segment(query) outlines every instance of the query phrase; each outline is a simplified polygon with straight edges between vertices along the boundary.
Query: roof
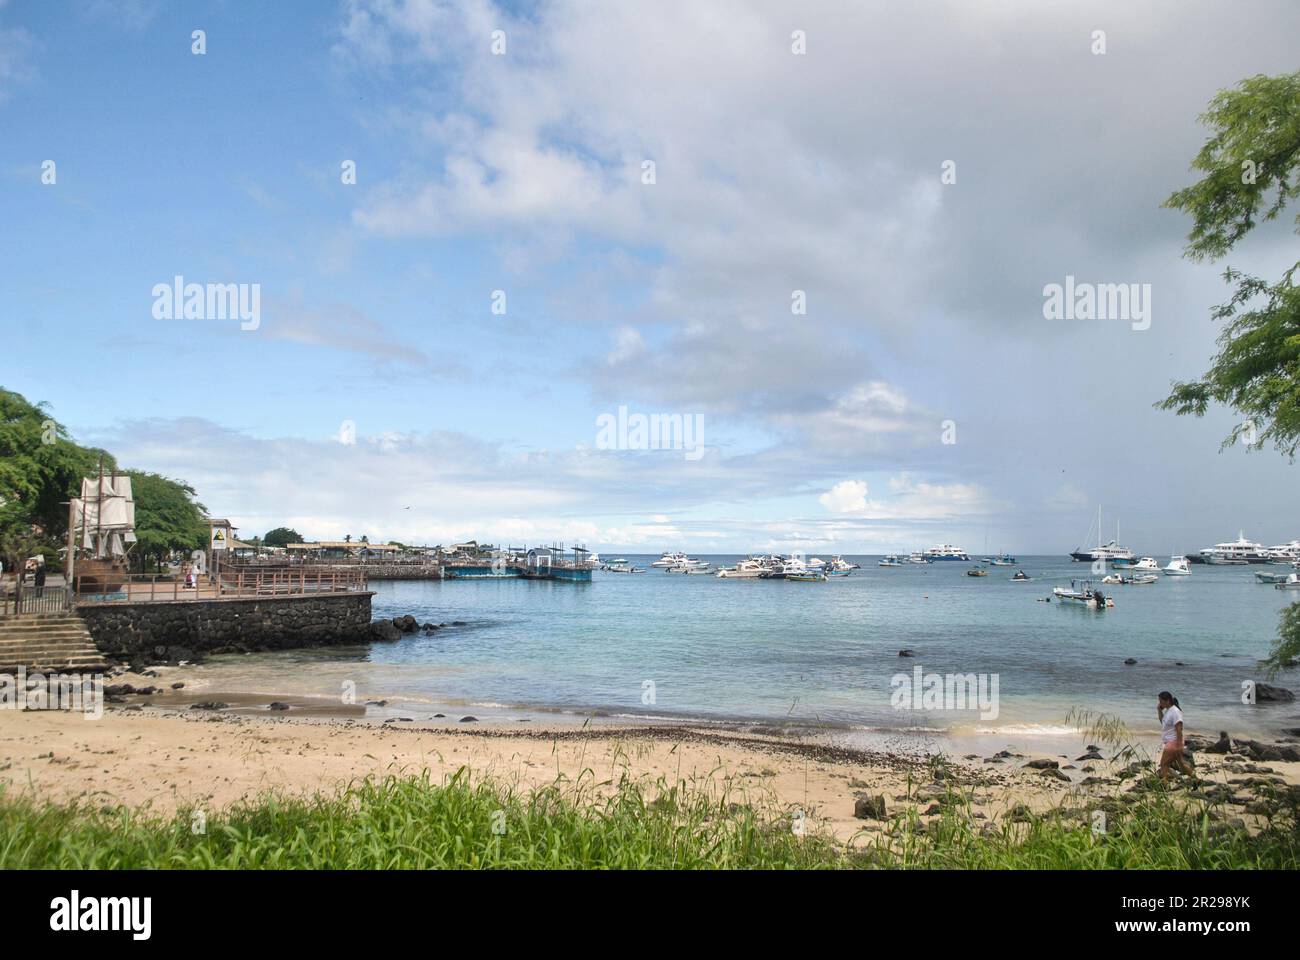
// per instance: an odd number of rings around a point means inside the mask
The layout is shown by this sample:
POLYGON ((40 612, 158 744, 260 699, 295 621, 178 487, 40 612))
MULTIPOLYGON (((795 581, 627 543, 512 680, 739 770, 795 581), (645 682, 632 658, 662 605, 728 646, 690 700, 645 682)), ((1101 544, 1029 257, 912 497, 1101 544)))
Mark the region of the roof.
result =
POLYGON ((295 550, 330 549, 358 549, 362 548, 374 551, 400 551, 402 547, 394 545, 374 543, 370 543, 363 541, 320 541, 318 542, 295 543, 287 545, 288 549, 295 550))

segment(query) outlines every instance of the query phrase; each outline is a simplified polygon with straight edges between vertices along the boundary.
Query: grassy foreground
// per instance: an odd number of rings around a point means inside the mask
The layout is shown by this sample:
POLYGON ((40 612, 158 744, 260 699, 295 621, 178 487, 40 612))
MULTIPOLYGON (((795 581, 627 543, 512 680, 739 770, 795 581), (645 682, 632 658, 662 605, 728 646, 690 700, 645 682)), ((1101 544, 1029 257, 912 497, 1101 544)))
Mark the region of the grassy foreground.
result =
POLYGON ((555 785, 522 795, 469 777, 463 770, 444 785, 409 776, 358 781, 336 794, 304 798, 263 797, 205 819, 189 809, 167 818, 122 808, 64 806, 0 795, 0 868, 296 868, 313 869, 466 868, 765 869, 769 868, 1208 869, 1300 867, 1300 842, 1293 808, 1278 815, 1256 836, 1230 825, 1220 813, 1202 804, 1182 804, 1159 789, 1102 805, 1108 823, 1099 831, 1094 810, 1064 810, 1045 817, 1018 815, 992 825, 971 819, 958 793, 950 796, 943 815, 924 823, 912 809, 858 838, 852 850, 814 831, 798 836, 792 811, 757 808, 684 784, 622 782, 606 795, 555 785))

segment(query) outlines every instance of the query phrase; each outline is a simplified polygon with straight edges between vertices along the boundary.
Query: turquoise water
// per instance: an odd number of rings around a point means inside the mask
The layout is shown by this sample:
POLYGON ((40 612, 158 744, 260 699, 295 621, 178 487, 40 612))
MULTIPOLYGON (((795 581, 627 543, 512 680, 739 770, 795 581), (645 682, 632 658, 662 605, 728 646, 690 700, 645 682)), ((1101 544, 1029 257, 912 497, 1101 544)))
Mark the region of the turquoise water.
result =
MULTIPOLYGON (((1008 580, 1016 568, 991 567, 985 579, 964 576, 970 564, 959 562, 879 568, 876 557, 857 557, 863 569, 822 584, 672 575, 655 570, 632 576, 597 572, 591 585, 511 580, 373 582, 375 617, 412 614, 422 622, 467 621, 467 625, 372 647, 368 656, 398 696, 488 708, 810 724, 852 729, 1014 734, 1065 732, 1067 715, 1076 707, 1117 715, 1137 730, 1153 729, 1155 693, 1168 688, 1181 700, 1191 729, 1265 732, 1300 724, 1296 705, 1243 705, 1242 680, 1265 680, 1255 663, 1268 653, 1281 609, 1300 594, 1255 583, 1254 570, 1283 568, 1194 566, 1190 578, 1164 578, 1150 586, 1105 586, 1116 607, 1103 613, 1040 600, 1089 569, 1066 558, 1021 558, 1021 568, 1038 579, 1021 585, 1008 580), (967 709, 895 709, 891 677, 922 672, 997 675, 997 717, 967 709)), ((1294 670, 1273 682, 1296 688, 1294 670)), ((733 563, 737 557, 713 556, 714 565, 733 563)), ((654 557, 626 555, 643 567, 654 557)))

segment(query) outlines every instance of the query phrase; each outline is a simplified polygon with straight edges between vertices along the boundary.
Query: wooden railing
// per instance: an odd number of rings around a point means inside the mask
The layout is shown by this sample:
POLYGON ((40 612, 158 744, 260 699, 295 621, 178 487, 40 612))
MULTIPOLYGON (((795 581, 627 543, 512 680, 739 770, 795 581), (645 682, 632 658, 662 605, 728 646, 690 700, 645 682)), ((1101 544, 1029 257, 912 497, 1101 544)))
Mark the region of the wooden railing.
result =
POLYGON ((217 575, 201 575, 193 587, 187 587, 182 579, 156 575, 131 575, 123 578, 122 586, 111 593, 100 593, 93 580, 87 587, 77 578, 77 603, 172 602, 341 593, 363 591, 368 588, 364 571, 292 565, 273 566, 260 564, 254 566, 240 565, 222 568, 217 575))
POLYGON ((14 590, 6 590, 0 594, 0 617, 13 616, 20 614, 54 614, 65 613, 70 609, 68 588, 61 586, 48 586, 40 587, 15 585, 14 590))

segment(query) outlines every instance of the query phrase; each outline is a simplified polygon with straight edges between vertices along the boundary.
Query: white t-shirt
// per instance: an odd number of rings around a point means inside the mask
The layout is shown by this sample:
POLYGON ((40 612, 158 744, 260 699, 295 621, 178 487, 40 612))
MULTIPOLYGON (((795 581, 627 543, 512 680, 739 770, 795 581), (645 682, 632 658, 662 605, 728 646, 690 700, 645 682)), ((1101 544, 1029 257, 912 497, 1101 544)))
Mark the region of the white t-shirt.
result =
POLYGON ((1172 704, 1164 713, 1162 724, 1162 742, 1166 744, 1177 741, 1177 735, 1176 725, 1184 719, 1178 706, 1172 704))

